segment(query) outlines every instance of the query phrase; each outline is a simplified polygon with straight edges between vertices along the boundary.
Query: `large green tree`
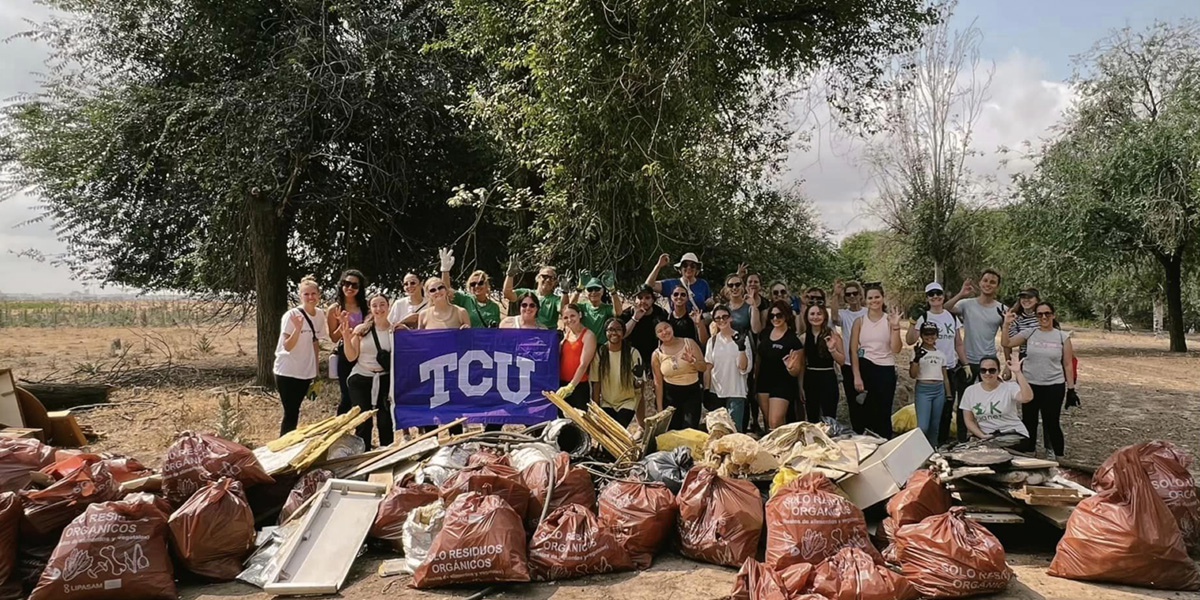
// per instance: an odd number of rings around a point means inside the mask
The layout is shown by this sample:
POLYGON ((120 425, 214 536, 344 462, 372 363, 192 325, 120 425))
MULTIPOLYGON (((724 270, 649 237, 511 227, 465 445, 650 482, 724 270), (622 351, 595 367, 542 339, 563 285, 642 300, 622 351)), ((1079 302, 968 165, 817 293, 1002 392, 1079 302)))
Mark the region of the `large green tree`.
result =
POLYGON ((1166 301, 1171 350, 1186 351, 1183 299, 1185 259, 1192 255, 1200 220, 1200 34, 1195 23, 1188 21, 1177 24, 1157 24, 1140 33, 1126 28, 1101 41, 1084 57, 1083 70, 1075 79, 1080 99, 1060 127, 1062 133, 1042 151, 1035 171, 1021 181, 1022 211, 1031 259, 1043 261, 1065 276, 1101 280, 1115 270, 1152 261, 1159 266, 1166 301))
POLYGON ((779 169, 794 132, 784 111, 796 90, 824 80, 832 104, 851 118, 868 119, 884 86, 882 65, 893 55, 913 47, 922 27, 936 18, 919 0, 780 0, 772 3, 737 0, 612 0, 607 2, 499 0, 450 0, 448 46, 482 63, 486 74, 473 82, 463 110, 496 140, 503 161, 488 189, 462 193, 456 200, 475 204, 514 231, 514 248, 531 258, 571 267, 614 268, 629 281, 639 280, 659 252, 697 251, 703 257, 736 247, 742 259, 763 270, 773 262, 790 279, 821 277, 813 261, 798 257, 791 247, 829 246, 811 218, 787 218, 786 213, 807 214, 805 205, 775 190, 779 169))
MULTIPOLYGON (((447 108, 463 101, 464 81, 474 77, 473 64, 458 53, 422 51, 443 32, 442 15, 426 0, 47 0, 67 15, 44 24, 29 34, 49 44, 54 58, 42 93, 8 108, 2 154, 15 170, 16 184, 36 192, 69 248, 67 260, 79 273, 131 287, 228 294, 254 299, 257 309, 259 381, 270 384, 273 352, 292 282, 311 271, 332 287, 337 271, 353 265, 393 286, 408 268, 428 273, 433 249, 472 227, 477 214, 445 203, 455 185, 476 183, 475 174, 489 172, 492 164, 464 121, 447 108)), ((503 231, 485 224, 474 229, 483 256, 502 256, 503 231)))

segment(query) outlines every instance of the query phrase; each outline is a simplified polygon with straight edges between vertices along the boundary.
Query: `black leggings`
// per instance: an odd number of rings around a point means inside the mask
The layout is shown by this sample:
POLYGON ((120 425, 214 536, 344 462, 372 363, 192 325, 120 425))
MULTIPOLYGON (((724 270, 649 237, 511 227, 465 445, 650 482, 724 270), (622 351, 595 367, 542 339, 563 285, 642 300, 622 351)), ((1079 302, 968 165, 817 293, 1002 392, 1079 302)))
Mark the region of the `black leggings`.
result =
POLYGON ((358 406, 363 413, 373 409, 377 410, 375 417, 360 424, 355 430, 355 434, 365 442, 367 451, 372 448, 372 420, 378 422, 379 442, 380 447, 391 445, 394 440, 394 429, 390 403, 388 397, 390 382, 390 377, 387 373, 379 375, 379 388, 376 397, 372 399, 371 394, 373 378, 359 374, 351 375, 348 379, 348 384, 352 406, 358 406))
POLYGON ((338 381, 340 394, 339 403, 336 410, 336 415, 342 415, 349 411, 355 404, 351 396, 348 380, 355 363, 345 359, 344 355, 336 355, 338 381))
POLYGON ((280 437, 297 428, 302 404, 308 392, 313 379, 299 379, 275 374, 276 385, 283 408, 283 416, 280 428, 280 437))
POLYGON ((663 403, 664 409, 669 406, 675 407, 670 426, 671 431, 689 428, 694 429, 699 429, 699 425, 703 390, 698 382, 685 386, 675 385, 663 382, 663 403))
MULTIPOLYGON (((855 432, 860 434, 868 430, 885 439, 892 439, 891 412, 897 384, 896 366, 892 365, 877 365, 867 359, 859 357, 859 362, 861 377, 867 394, 863 404, 859 405, 852 397, 849 403, 851 424, 855 432)), ((853 387, 853 375, 850 383, 853 387)))
POLYGON ((1044 427, 1044 443, 1046 448, 1054 451, 1056 455, 1061 457, 1065 452, 1065 440, 1060 420, 1065 394, 1065 383, 1049 385, 1031 385, 1034 399, 1022 405, 1022 420, 1029 433, 1029 437, 1023 449, 1031 452, 1036 446, 1039 413, 1044 427))
POLYGON ((623 427, 628 427, 635 417, 636 415, 635 410, 625 409, 617 409, 605 406, 601 409, 623 427))
POLYGON ((805 398, 804 402, 807 422, 819 423, 824 415, 836 419, 839 393, 836 373, 832 370, 805 370, 803 385, 805 398))

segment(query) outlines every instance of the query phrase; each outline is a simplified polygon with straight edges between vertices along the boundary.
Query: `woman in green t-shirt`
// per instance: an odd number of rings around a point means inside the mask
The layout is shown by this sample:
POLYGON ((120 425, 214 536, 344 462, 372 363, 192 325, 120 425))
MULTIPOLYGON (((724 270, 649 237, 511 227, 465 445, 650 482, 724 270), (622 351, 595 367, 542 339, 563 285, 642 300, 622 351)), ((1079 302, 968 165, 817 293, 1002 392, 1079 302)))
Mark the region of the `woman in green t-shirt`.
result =
POLYGON ((604 338, 604 324, 610 319, 621 313, 622 307, 620 299, 614 295, 610 294, 607 288, 599 278, 591 277, 583 287, 587 297, 587 302, 579 302, 580 292, 576 291, 571 299, 571 303, 578 303, 582 311, 582 322, 599 340, 604 338))
MULTIPOLYGON (((466 310, 472 328, 495 328, 499 326, 501 318, 500 304, 491 298, 490 278, 485 271, 476 270, 467 278, 466 287, 467 292, 460 290, 454 290, 451 297, 451 303, 466 310)), ((441 265, 441 279, 448 290, 453 290, 450 273, 455 261, 452 251, 448 249, 442 249, 438 252, 441 265)))

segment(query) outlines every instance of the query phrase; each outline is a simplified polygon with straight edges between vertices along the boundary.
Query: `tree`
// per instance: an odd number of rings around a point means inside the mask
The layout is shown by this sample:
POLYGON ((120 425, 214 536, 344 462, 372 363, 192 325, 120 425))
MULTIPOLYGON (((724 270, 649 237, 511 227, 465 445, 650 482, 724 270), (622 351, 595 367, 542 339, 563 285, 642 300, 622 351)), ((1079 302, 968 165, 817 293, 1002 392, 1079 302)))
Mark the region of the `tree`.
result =
POLYGON ((1177 25, 1157 24, 1140 33, 1124 28, 1098 43, 1082 60, 1082 71, 1074 77, 1080 99, 1060 127, 1060 136, 1041 151, 1035 171, 1019 181, 1030 247, 1057 270, 1088 278, 1101 278, 1113 270, 1145 260, 1155 261, 1161 270, 1172 351, 1186 351, 1183 297, 1185 258, 1192 255, 1200 211, 1200 36, 1195 22, 1185 21, 1177 25))
MULTIPOLYGON (((462 194, 455 200, 482 208, 513 230, 513 248, 534 259, 568 267, 611 268, 634 280, 659 252, 710 251, 733 239, 724 232, 744 215, 761 216, 766 210, 804 211, 803 204, 780 204, 773 183, 792 135, 780 117, 797 81, 823 69, 828 72, 833 103, 852 117, 863 119, 872 103, 864 100, 882 87, 880 63, 913 45, 921 28, 935 17, 916 0, 782 0, 777 2, 648 0, 613 0, 599 3, 510 0, 451 0, 447 41, 439 47, 454 48, 481 62, 485 69, 462 108, 496 141, 503 160, 489 189, 462 194)), ((789 254, 788 244, 820 237, 782 220, 785 229, 752 231, 738 240, 744 259, 757 266, 789 254)))
POLYGON ((970 216, 963 201, 970 192, 971 174, 965 160, 973 153, 971 144, 974 125, 983 107, 993 70, 981 71, 978 52, 983 33, 973 24, 961 31, 952 31, 950 20, 957 2, 938 4, 939 20, 926 28, 921 42, 916 48, 893 61, 891 74, 894 91, 887 104, 887 120, 882 132, 870 137, 862 158, 879 192, 873 203, 874 213, 894 232, 903 237, 916 252, 931 259, 934 281, 945 283, 945 266, 968 240, 970 216))
MULTIPOLYGON (((43 94, 9 106, 0 156, 15 172, 14 186, 33 188, 69 246, 68 262, 78 273, 146 290, 174 290, 253 297, 257 307, 258 382, 271 385, 273 352, 292 282, 308 271, 331 283, 339 270, 352 265, 395 285, 407 269, 426 273, 432 250, 475 225, 475 212, 445 204, 454 185, 479 183, 475 175, 492 169, 489 155, 465 122, 445 107, 462 102, 463 82, 473 77, 474 65, 459 54, 422 50, 443 31, 442 17, 431 2, 382 0, 48 0, 72 17, 45 23, 29 34, 49 43, 54 57, 43 94)), ((500 257, 504 230, 486 224, 473 228, 483 256, 500 257)))

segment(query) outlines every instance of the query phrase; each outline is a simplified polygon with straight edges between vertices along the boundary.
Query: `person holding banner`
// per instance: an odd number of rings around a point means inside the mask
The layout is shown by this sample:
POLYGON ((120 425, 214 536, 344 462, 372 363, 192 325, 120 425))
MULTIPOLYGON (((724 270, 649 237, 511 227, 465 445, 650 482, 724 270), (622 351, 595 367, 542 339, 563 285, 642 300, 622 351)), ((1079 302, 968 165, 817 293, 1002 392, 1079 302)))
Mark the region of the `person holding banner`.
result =
MULTIPOLYGON (((379 446, 384 447, 394 442, 394 430, 390 404, 388 400, 390 385, 390 360, 392 349, 392 330, 387 319, 389 311, 389 300, 382 294, 374 294, 369 301, 370 313, 361 324, 351 330, 345 316, 341 325, 349 332, 345 348, 346 356, 356 362, 348 380, 352 403, 364 412, 377 408, 374 419, 378 424, 379 446)), ((372 420, 367 420, 356 428, 355 434, 365 442, 367 451, 372 448, 372 420)))
POLYGON ((531 292, 527 292, 518 298, 518 302, 519 312, 517 316, 507 317, 501 322, 499 328, 506 329, 547 329, 538 319, 538 313, 540 306, 537 296, 531 292))
POLYGON ((426 307, 427 303, 423 293, 419 277, 413 273, 409 273, 404 276, 403 286, 406 296, 393 303, 388 315, 388 319, 394 330, 405 328, 416 328, 418 320, 417 314, 426 307))
POLYGON ((644 376, 644 367, 640 353, 625 341, 625 325, 617 318, 611 318, 603 325, 607 343, 597 351, 596 358, 592 361, 589 377, 591 381, 592 399, 610 416, 625 428, 635 419, 640 425, 644 419, 644 405, 641 401, 640 390, 644 376))
POLYGON ((453 289, 451 302, 455 305, 462 307, 467 311, 472 328, 495 328, 499 326, 500 320, 500 304, 490 298, 490 277, 482 270, 476 270, 468 277, 466 285, 470 293, 465 293, 461 290, 454 290, 449 272, 455 263, 455 259, 451 250, 447 248, 439 249, 439 257, 441 265, 441 279, 449 291, 453 289))
POLYGON ((596 337, 582 322, 582 312, 578 304, 567 304, 562 312, 565 327, 560 352, 560 388, 556 393, 576 409, 585 410, 592 395, 588 378, 589 367, 596 354, 596 337))
POLYGON ((674 430, 699 427, 703 391, 701 387, 700 376, 710 366, 703 360, 701 348, 695 341, 689 338, 676 337, 670 322, 663 321, 657 324, 655 331, 661 346, 652 354, 651 367, 654 375, 657 410, 662 411, 667 406, 676 407, 669 427, 674 430))
POLYGON ((317 306, 321 293, 314 276, 308 275, 301 280, 298 290, 302 305, 285 313, 282 319, 280 336, 277 345, 273 370, 283 410, 280 431, 281 436, 295 429, 298 424, 301 405, 313 380, 318 376, 319 340, 330 341, 325 312, 317 306))
POLYGON ((536 275, 537 289, 533 290, 525 288, 514 288, 514 280, 520 273, 520 268, 515 256, 510 261, 503 287, 503 294, 508 303, 516 303, 519 297, 527 293, 532 293, 538 298, 539 304, 538 320, 548 329, 558 329, 559 313, 567 302, 567 297, 554 294, 558 282, 558 274, 553 266, 543 266, 536 275))
POLYGON ((652 287, 656 293, 664 294, 671 293, 678 285, 682 285, 688 294, 687 305, 688 310, 697 309, 703 312, 712 298, 710 286, 706 280, 698 278, 702 264, 694 253, 686 252, 675 266, 681 277, 657 280, 660 270, 670 262, 669 254, 663 253, 645 281, 645 285, 652 287))
POLYGON ((471 326, 470 320, 466 310, 461 307, 451 304, 449 290, 440 278, 432 277, 425 281, 425 290, 429 300, 429 306, 423 311, 419 313, 417 329, 465 329, 471 326))

